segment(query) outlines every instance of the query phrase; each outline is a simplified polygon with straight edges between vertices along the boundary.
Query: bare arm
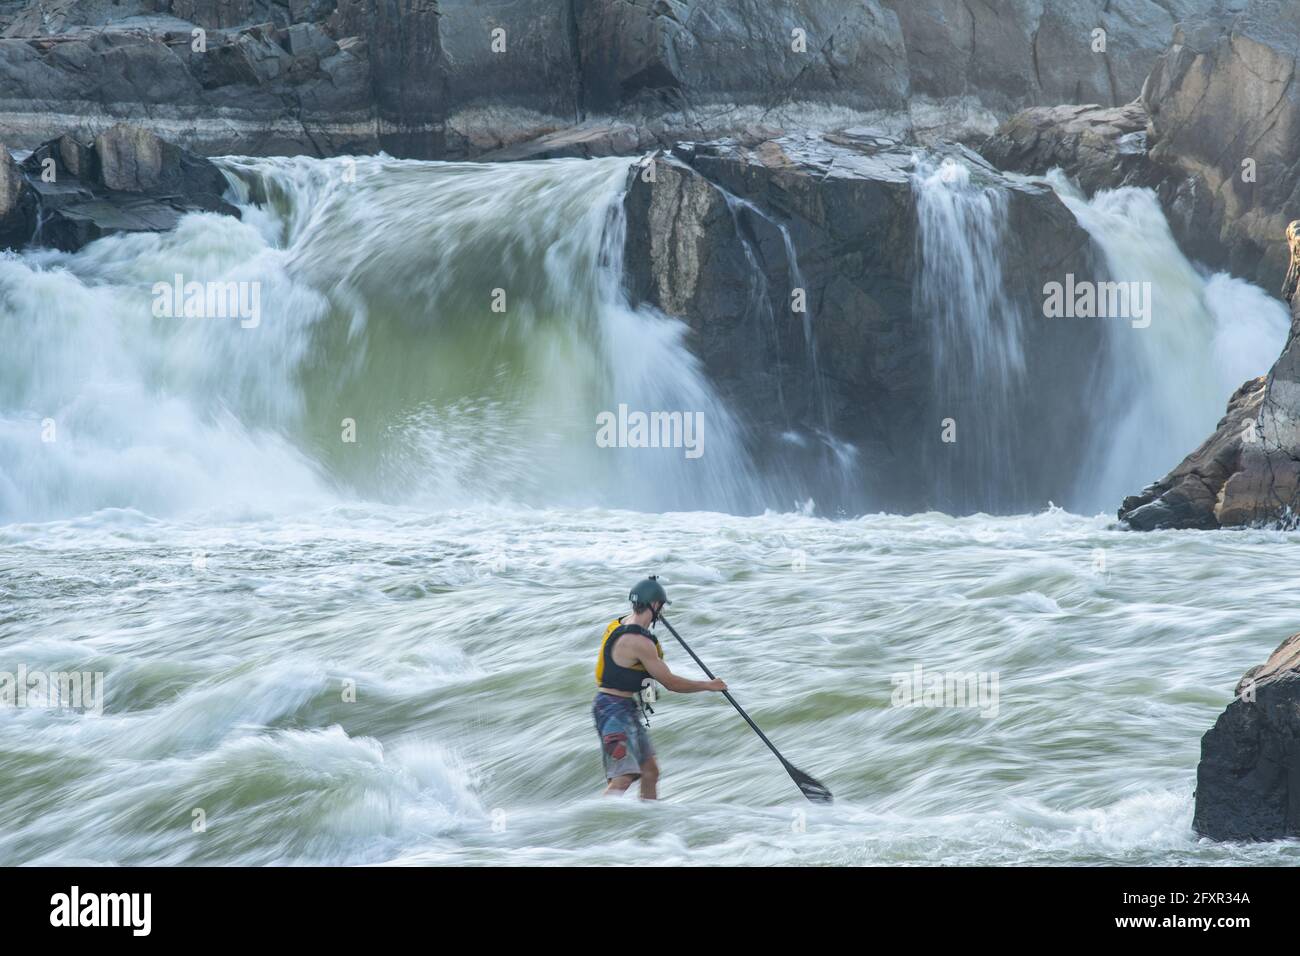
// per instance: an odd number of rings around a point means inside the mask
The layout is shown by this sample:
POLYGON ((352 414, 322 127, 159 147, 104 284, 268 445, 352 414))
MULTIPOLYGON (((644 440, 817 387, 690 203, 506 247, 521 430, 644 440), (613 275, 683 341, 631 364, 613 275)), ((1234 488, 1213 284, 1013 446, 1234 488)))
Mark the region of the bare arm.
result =
POLYGON ((690 693, 706 691, 721 691, 726 689, 726 683, 718 679, 707 681, 692 680, 674 674, 659 656, 654 643, 649 639, 639 635, 630 635, 624 638, 625 646, 635 655, 637 660, 645 669, 649 675, 670 691, 681 693, 690 693))

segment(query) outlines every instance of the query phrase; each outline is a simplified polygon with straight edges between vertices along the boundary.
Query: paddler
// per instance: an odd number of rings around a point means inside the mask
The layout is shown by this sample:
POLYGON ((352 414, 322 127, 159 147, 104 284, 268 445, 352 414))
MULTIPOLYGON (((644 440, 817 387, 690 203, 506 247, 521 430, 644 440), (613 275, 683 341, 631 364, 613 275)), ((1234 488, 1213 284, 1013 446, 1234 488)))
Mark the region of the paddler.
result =
POLYGON ((668 690, 680 693, 727 690, 725 682, 719 679, 700 681, 676 676, 663 661, 663 650, 652 630, 668 600, 664 587, 652 576, 637 583, 629 593, 632 612, 606 626, 595 667, 598 690, 593 706, 593 715, 602 748, 602 756, 607 782, 605 794, 622 794, 639 778, 641 799, 656 799, 659 768, 647 729, 646 713, 653 699, 655 680, 668 690))

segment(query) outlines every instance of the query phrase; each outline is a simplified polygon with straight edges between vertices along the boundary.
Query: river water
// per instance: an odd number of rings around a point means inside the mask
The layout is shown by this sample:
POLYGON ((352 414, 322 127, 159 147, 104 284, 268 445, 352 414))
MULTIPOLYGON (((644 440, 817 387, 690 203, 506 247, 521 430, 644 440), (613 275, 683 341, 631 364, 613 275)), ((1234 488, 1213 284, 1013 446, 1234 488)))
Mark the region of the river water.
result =
MULTIPOLYGON (((1197 840, 1190 827, 1199 738, 1229 701, 1233 682, 1294 629, 1289 581, 1275 571, 1300 555, 1294 536, 1276 532, 1133 534, 1059 511, 1016 518, 872 517, 837 522, 808 516, 497 509, 441 512, 349 506, 290 517, 266 515, 229 523, 160 521, 129 510, 2 530, 7 594, 0 667, 105 673, 103 716, 45 709, 11 710, 0 716, 0 862, 173 863, 1297 863, 1300 845, 1219 845, 1197 840), (662 695, 650 728, 663 764, 662 805, 602 798, 599 750, 590 715, 595 649, 605 622, 622 611, 626 585, 652 567, 667 575, 674 624, 793 763, 830 785, 838 800, 827 809, 806 803, 762 744, 718 695, 662 695), (915 669, 998 675, 996 709, 894 707, 897 677, 915 669)), ((667 661, 684 674, 700 675, 665 633, 667 661)))
MULTIPOLYGON (((826 517, 798 484, 765 476, 747 456, 738 425, 684 345, 684 326, 621 300, 621 194, 631 160, 504 165, 226 159, 245 220, 191 215, 171 234, 109 237, 74 255, 38 251, 0 261, 0 672, 102 673, 102 712, 35 706, 0 711, 0 864, 33 863, 1296 863, 1297 845, 1236 846, 1198 841, 1189 827, 1199 739, 1228 701, 1234 681, 1295 629, 1285 568, 1300 551, 1293 536, 1277 532, 1131 534, 1092 514, 1163 470, 1207 433, 1240 378, 1265 371, 1285 335, 1285 312, 1243 282, 1200 274, 1169 249, 1159 278, 1196 306, 1190 336, 1169 334, 1206 399, 1178 405, 1183 379, 1161 379, 1159 355, 1141 355, 1123 394, 1141 396, 1161 448, 1135 463, 1134 428, 1120 429, 1083 492, 1038 515, 826 517), (833 807, 807 805, 772 757, 720 697, 664 695, 651 727, 664 771, 661 804, 605 799, 590 706, 597 641, 634 580, 656 570, 669 585, 673 621, 791 760, 835 791, 833 807), (592 442, 592 410, 618 407, 703 411, 708 452, 693 460, 677 449, 600 449, 592 442), (151 314, 151 285, 176 275, 256 282, 264 311, 254 329, 230 320, 164 321, 151 314), (980 706, 896 706, 920 667, 922 675, 971 675, 988 696, 980 706), (512 305, 494 310, 498 285, 512 305)), ((1103 246, 1119 223, 1151 220, 1149 193, 1085 200, 1061 190, 1103 246)), ((698 677, 688 657, 665 635, 669 663, 698 677)), ((961 177, 940 178, 933 189, 966 188, 961 177)))

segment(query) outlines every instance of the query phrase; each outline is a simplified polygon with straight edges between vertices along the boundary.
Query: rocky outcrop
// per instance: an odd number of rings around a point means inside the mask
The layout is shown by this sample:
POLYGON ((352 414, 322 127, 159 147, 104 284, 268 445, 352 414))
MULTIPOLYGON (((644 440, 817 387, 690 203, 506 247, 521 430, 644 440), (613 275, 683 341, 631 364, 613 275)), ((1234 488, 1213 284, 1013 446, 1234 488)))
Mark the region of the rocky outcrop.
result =
MULTIPOLYGON (((199 38, 187 22, 167 20, 148 30, 124 27, 79 28, 45 38, 0 39, 0 135, 13 147, 31 147, 72 126, 94 134, 126 120, 169 140, 182 142, 201 153, 332 153, 380 146, 365 42, 353 36, 336 41, 315 24, 291 32, 266 24, 228 32, 214 30, 199 38)), ((400 116, 388 120, 394 132, 404 132, 400 116)))
POLYGON ((0 170, 0 248, 20 249, 29 246, 48 246, 71 252, 102 236, 120 232, 163 231, 172 228, 183 214, 194 211, 210 211, 237 216, 239 211, 222 198, 228 183, 215 164, 162 140, 149 131, 119 123, 88 141, 77 134, 67 134, 38 146, 19 167, 5 149, 0 170))
POLYGON ((1220 18, 1193 17, 1179 29, 1169 50, 1158 59, 1142 95, 1151 117, 1152 159, 1185 181, 1166 205, 1178 235, 1186 237, 1189 254, 1271 288, 1278 288, 1286 268, 1286 250, 1277 241, 1289 222, 1300 216, 1300 83, 1295 75, 1300 54, 1300 6, 1290 0, 1252 0, 1227 24, 1220 18))
POLYGON ((1136 530, 1262 526, 1295 527, 1300 516, 1300 298, 1296 295, 1295 276, 1300 275, 1300 221, 1287 228, 1291 266, 1284 291, 1292 305, 1292 324, 1287 343, 1267 377, 1247 382, 1231 399, 1227 413, 1212 436, 1165 477, 1122 503, 1118 517, 1136 530))
POLYGON ((1193 827, 1199 835, 1217 840, 1256 841, 1300 837, 1300 633, 1287 638, 1264 664, 1247 670, 1235 689, 1234 699, 1202 739, 1201 760, 1198 766, 1193 827))
POLYGON ((125 119, 204 153, 297 153, 321 155, 382 150, 415 157, 479 156, 580 127, 619 122, 656 130, 659 142, 768 129, 871 122, 928 138, 953 134, 985 136, 1008 111, 1028 105, 1083 100, 1115 105, 1130 101, 1181 17, 1214 10, 1219 0, 1020 0, 999 6, 956 0, 570 0, 140 0, 32 0, 0 21, 0 137, 14 147, 29 147, 72 125, 97 131, 125 119))
POLYGON ((1227 412, 1219 423, 1215 433, 1165 477, 1149 486, 1140 493, 1124 499, 1118 516, 1136 530, 1175 529, 1213 529, 1221 526, 1219 512, 1221 495, 1226 484, 1242 468, 1242 450, 1250 435, 1256 431, 1267 380, 1262 377, 1244 383, 1230 399, 1227 412))
POLYGON ((1078 105, 1033 108, 1020 112, 1001 125, 993 137, 980 146, 980 153, 1001 170, 1040 175, 1058 167, 1070 174, 1090 194, 1100 189, 1128 186, 1157 186, 1164 174, 1150 159, 1147 143, 1149 116, 1140 101, 1118 107, 1078 105))
MULTIPOLYGON (((1102 329, 1098 323, 1053 323, 1042 318, 1042 288, 1048 280, 1095 273, 1089 240, 1051 189, 1009 181, 968 150, 949 145, 924 156, 926 163, 950 159, 969 168, 977 188, 995 189, 1005 201, 1004 273, 1006 308, 994 321, 1007 321, 1021 309, 1026 370, 1003 413, 1020 451, 1005 450, 1024 466, 1008 477, 1004 461, 994 463, 1001 480, 977 483, 997 497, 979 501, 938 487, 939 475, 959 478, 981 446, 974 429, 988 402, 957 406, 943 378, 968 379, 965 368, 936 367, 938 325, 918 304, 920 222, 913 175, 917 153, 876 131, 852 129, 838 133, 790 135, 748 146, 732 141, 681 145, 634 172, 627 198, 626 274, 631 298, 683 319, 691 329, 691 346, 733 407, 746 409, 756 455, 775 470, 817 467, 819 503, 839 500, 846 507, 909 512, 942 505, 957 511, 996 507, 1010 512, 1041 506, 1069 485, 1090 427, 1085 413, 1088 382, 1102 356, 1102 329), (863 498, 848 501, 834 483, 836 456, 850 453, 840 444, 818 459, 830 435, 852 447, 872 477, 863 498), (966 444, 941 445, 942 423, 947 416, 972 429, 966 444), (806 313, 794 309, 802 294, 806 313)), ((951 297, 966 294, 954 276, 951 297)))

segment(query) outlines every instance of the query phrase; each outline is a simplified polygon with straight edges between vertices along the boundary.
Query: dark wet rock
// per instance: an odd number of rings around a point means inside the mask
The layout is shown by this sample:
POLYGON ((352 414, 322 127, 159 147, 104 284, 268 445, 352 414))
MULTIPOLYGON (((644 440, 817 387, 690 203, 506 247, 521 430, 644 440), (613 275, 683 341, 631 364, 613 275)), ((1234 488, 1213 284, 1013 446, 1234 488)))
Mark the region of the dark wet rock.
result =
POLYGON ((36 197, 19 167, 3 144, 0 144, 0 248, 22 248, 30 239, 36 227, 36 197))
POLYGON ((145 194, 185 196, 192 205, 216 208, 226 187, 225 178, 213 164, 161 139, 150 131, 120 123, 95 137, 92 148, 83 151, 75 147, 69 149, 66 136, 59 141, 60 159, 73 155, 78 166, 87 165, 93 167, 95 183, 111 191, 145 194))
MULTIPOLYGON (((749 146, 730 141, 681 145, 634 171, 626 201, 628 237, 625 262, 630 297, 684 320, 691 330, 690 344, 733 407, 746 409, 756 455, 779 466, 830 433, 855 447, 871 478, 867 498, 846 505, 909 512, 937 505, 935 457, 954 450, 939 447, 940 421, 955 409, 936 398, 935 328, 914 306, 918 269, 918 216, 911 177, 916 151, 873 129, 851 129, 832 134, 788 136, 749 146), (794 289, 806 294, 808 323, 792 309, 794 289)), ((945 155, 972 168, 975 178, 1006 191, 1006 272, 1009 296, 1025 309, 1025 386, 1010 411, 1026 473, 994 490, 997 507, 1012 511, 1040 507, 1068 486, 1082 455, 1087 383, 1102 355, 1102 330, 1097 323, 1053 323, 1042 319, 1042 285, 1070 271, 1085 275, 1096 269, 1087 237, 1051 189, 1009 181, 972 152, 949 145, 928 156, 936 162, 945 155)), ((827 466, 818 503, 838 498, 827 466)), ((979 412, 972 406, 956 414, 969 423, 979 412)))
POLYGON ((1242 452, 1247 436, 1256 427, 1266 388, 1266 378, 1261 377, 1247 382, 1231 397, 1226 414, 1220 421, 1214 434, 1166 476, 1136 495, 1125 498, 1118 516, 1136 530, 1177 529, 1213 529, 1221 526, 1218 514, 1220 495, 1229 479, 1242 467, 1242 452))
POLYGON ((238 216, 238 210, 222 198, 228 183, 216 165, 139 128, 119 123, 89 141, 69 133, 41 145, 27 157, 20 168, 9 159, 8 174, 0 177, 9 182, 17 174, 19 195, 28 204, 16 213, 0 214, 0 231, 5 247, 18 249, 32 244, 73 251, 98 238, 112 233, 169 230, 188 211, 209 211, 238 216))
POLYGON ((1300 633, 1287 638, 1264 664, 1248 669, 1234 690, 1234 699, 1202 739, 1197 778, 1193 826, 1197 833, 1214 840, 1261 841, 1300 837, 1300 633))

